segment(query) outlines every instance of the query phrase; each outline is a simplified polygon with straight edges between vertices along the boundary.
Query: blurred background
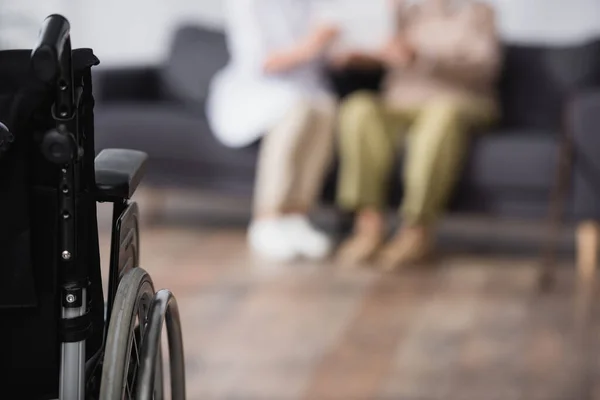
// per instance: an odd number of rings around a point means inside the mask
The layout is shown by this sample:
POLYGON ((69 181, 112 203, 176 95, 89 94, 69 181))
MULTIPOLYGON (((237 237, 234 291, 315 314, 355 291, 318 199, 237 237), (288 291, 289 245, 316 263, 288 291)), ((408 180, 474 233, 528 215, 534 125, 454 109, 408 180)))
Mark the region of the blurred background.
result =
MULTIPOLYGON (((600 211, 600 0, 489 0, 496 8, 506 53, 500 89, 504 119, 492 133, 477 140, 448 217, 440 228, 440 260, 424 268, 388 275, 374 271, 340 268, 330 261, 281 265, 256 260, 246 248, 245 231, 250 216, 257 148, 229 149, 215 141, 204 112, 209 81, 228 59, 223 33, 224 13, 222 0, 0 0, 0 49, 32 47, 42 20, 51 13, 61 13, 71 21, 73 47, 91 47, 102 62, 95 75, 97 149, 116 147, 142 149, 150 154, 150 167, 137 199, 142 209, 142 263, 159 287, 169 287, 178 297, 182 312, 190 399, 306 400, 347 399, 466 400, 517 399, 536 400, 600 398, 599 338, 600 328, 593 271, 596 267, 600 211), (567 164, 568 183, 557 192, 561 150, 572 133, 576 160, 567 164), (574 110, 572 119, 562 119, 566 108, 574 110), (553 285, 543 285, 549 275, 553 285)), ((319 6, 322 17, 353 29, 342 37, 342 46, 372 48, 382 43, 393 25, 384 0, 323 0, 319 6)), ((349 229, 331 203, 335 178, 332 171, 314 222, 337 237, 349 229)), ((382 74, 339 71, 331 76, 341 96, 362 87, 377 90, 382 74)), ((109 248, 110 208, 99 207, 105 268, 109 248)))
MULTIPOLYGON (((176 0, 168 2, 157 0, 130 0, 126 1, 108 0, 101 3, 70 0, 3 0, 1 4, 3 46, 26 46, 36 38, 39 20, 51 13, 58 12, 68 17, 72 23, 74 45, 93 47, 102 57, 103 63, 116 65, 159 62, 167 55, 169 39, 175 29, 184 22, 193 22, 208 27, 219 29, 223 26, 223 2, 216 0, 176 0)), ((599 4, 593 0, 575 0, 568 8, 561 0, 531 0, 524 3, 516 0, 490 0, 501 15, 501 29, 504 37, 511 41, 542 42, 558 43, 575 41, 598 33, 600 29, 599 4)), ((373 0, 368 3, 358 0, 322 0, 323 15, 333 14, 345 21, 364 21, 356 25, 352 33, 353 40, 375 42, 389 26, 390 22, 385 19, 385 0, 373 0)))

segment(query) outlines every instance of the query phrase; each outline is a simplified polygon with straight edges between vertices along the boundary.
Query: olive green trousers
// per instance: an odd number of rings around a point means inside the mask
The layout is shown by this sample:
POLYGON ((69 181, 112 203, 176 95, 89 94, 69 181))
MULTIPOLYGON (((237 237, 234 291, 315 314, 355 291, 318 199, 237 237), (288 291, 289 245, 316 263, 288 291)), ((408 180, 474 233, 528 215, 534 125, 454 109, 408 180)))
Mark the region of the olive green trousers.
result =
POLYGON ((405 146, 404 170, 404 195, 401 211, 403 221, 410 224, 429 224, 435 222, 442 215, 460 172, 467 151, 471 133, 476 126, 491 123, 497 115, 495 109, 491 103, 458 101, 445 98, 432 101, 419 109, 410 110, 394 109, 384 103, 379 96, 366 92, 359 92, 347 98, 340 107, 339 138, 340 171, 338 191, 338 205, 346 211, 358 211, 362 209, 380 209, 386 206, 395 158, 401 146, 405 146))

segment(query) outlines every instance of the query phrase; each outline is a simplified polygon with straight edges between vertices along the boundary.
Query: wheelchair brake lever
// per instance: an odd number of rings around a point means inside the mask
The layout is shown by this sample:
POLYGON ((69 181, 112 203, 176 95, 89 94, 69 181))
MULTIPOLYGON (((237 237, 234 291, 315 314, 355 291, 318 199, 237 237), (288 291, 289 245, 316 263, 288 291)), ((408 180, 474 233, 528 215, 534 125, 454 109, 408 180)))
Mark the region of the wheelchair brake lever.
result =
POLYGON ((0 159, 2 158, 4 154, 8 151, 10 146, 14 141, 14 136, 3 123, 0 122, 0 159))

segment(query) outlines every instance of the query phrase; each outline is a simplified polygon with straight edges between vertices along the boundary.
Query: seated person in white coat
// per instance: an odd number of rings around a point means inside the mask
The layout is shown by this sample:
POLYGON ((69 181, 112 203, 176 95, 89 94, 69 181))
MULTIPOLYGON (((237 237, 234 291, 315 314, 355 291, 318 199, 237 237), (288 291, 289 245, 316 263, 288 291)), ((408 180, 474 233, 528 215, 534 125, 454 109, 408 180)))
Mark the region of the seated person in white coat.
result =
POLYGON ((331 249, 330 239, 311 225, 307 216, 320 194, 324 177, 332 158, 336 112, 336 103, 324 76, 325 54, 338 36, 338 29, 327 24, 315 25, 312 10, 313 0, 226 0, 226 30, 231 58, 228 66, 218 73, 212 82, 208 106, 209 120, 215 135, 224 144, 231 147, 249 146, 262 138, 255 186, 253 218, 248 234, 249 245, 255 253, 280 261, 289 261, 299 257, 318 259, 327 256, 331 249))

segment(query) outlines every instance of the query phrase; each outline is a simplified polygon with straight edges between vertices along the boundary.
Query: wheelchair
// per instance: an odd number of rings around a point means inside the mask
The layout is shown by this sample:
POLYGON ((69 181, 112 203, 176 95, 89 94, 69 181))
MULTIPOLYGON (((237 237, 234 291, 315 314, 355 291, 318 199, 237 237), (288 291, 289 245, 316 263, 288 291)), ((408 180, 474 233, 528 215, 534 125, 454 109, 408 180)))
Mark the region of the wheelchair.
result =
POLYGON ((69 21, 59 15, 51 15, 43 22, 37 45, 31 50, 0 50, 0 398, 8 400, 163 399, 169 380, 171 399, 185 399, 185 369, 181 325, 176 299, 169 290, 155 291, 151 276, 140 267, 138 221, 138 208, 132 197, 141 180, 147 161, 147 154, 135 150, 109 149, 96 154, 94 147, 94 104, 91 69, 100 62, 90 49, 71 49, 69 21), (103 288, 96 209, 98 201, 112 203, 113 213, 107 291, 103 288), (162 341, 163 329, 167 334, 168 363, 163 355, 162 341))

